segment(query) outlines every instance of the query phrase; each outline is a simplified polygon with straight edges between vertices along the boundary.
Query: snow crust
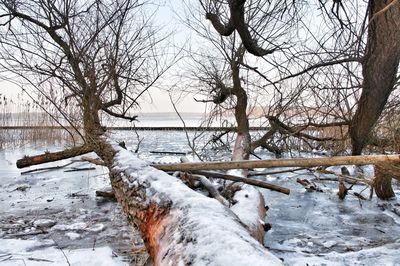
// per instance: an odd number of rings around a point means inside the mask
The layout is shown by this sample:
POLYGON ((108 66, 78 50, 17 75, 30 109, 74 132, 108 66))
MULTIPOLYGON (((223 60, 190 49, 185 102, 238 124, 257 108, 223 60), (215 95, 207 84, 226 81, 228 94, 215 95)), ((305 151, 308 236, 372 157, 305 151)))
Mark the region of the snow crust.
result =
POLYGON ((193 191, 177 179, 163 172, 153 168, 130 152, 121 148, 113 142, 109 141, 117 152, 113 170, 124 173, 123 181, 133 187, 139 184, 147 187, 146 194, 148 200, 162 204, 171 203, 171 215, 173 219, 166 227, 164 238, 168 238, 169 245, 161 253, 159 258, 174 258, 173 254, 182 255, 181 262, 175 261, 163 261, 163 265, 176 265, 180 263, 190 263, 197 265, 282 265, 281 261, 258 243, 240 223, 236 215, 230 210, 222 206, 217 200, 206 197, 193 191))

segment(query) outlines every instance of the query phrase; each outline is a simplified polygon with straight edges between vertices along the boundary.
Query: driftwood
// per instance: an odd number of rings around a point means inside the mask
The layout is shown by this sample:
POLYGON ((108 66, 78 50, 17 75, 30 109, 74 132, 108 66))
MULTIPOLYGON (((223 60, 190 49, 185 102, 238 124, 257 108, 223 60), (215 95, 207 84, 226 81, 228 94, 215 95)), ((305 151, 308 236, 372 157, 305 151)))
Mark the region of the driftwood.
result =
POLYGON ((87 153, 92 152, 93 150, 90 146, 82 145, 84 146, 75 147, 61 151, 57 152, 46 152, 43 154, 32 156, 26 156, 23 158, 16 161, 17 168, 22 168, 30 166, 35 165, 66 159, 81 155, 87 153))
POLYGON ((164 171, 186 171, 209 170, 218 170, 241 169, 263 168, 282 167, 311 167, 324 166, 347 165, 365 165, 383 163, 400 163, 400 155, 396 154, 397 155, 376 155, 354 156, 339 156, 335 157, 313 158, 289 159, 259 160, 251 161, 252 160, 245 161, 211 162, 200 162, 176 164, 156 164, 151 166, 164 171))

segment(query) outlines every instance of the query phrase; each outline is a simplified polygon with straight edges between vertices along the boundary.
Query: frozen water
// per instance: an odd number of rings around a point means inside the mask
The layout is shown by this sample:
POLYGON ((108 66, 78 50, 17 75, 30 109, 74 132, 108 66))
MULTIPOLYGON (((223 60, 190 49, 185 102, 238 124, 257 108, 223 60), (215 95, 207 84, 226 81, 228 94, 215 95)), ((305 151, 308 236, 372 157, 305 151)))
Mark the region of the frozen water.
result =
MULTIPOLYGON (((20 176, 21 171, 15 167, 15 161, 23 156, 41 153, 45 150, 58 150, 63 147, 38 146, 34 148, 29 147, 0 150, 0 265, 25 265, 51 265, 51 262, 28 260, 29 257, 54 261, 54 265, 63 265, 66 260, 56 245, 63 249, 71 262, 80 256, 85 265, 101 265, 85 259, 93 255, 102 257, 92 250, 93 246, 106 257, 107 265, 119 265, 133 258, 124 256, 132 249, 131 243, 142 245, 140 238, 127 223, 115 202, 95 198, 94 190, 110 188, 106 168, 96 166, 96 170, 66 173, 63 169, 20 176), (39 252, 34 254, 26 250, 25 246, 32 247, 39 252), (14 252, 4 248, 16 245, 14 252), (44 228, 47 234, 40 233, 39 225, 44 228), (17 190, 21 186, 26 186, 26 190, 17 190), (119 257, 113 258, 111 250, 119 257), (51 220, 56 223, 53 227, 51 220)), ((320 182, 311 174, 304 171, 299 174, 287 173, 258 177, 292 189, 289 196, 266 190, 261 190, 269 207, 267 222, 272 223, 272 228, 266 235, 265 244, 270 251, 290 265, 400 265, 400 204, 399 199, 400 189, 397 183, 394 187, 397 199, 386 202, 376 199, 361 201, 351 194, 362 190, 363 186, 355 186, 343 202, 337 198, 337 182, 328 181, 320 182), (297 177, 311 179, 322 188, 324 192, 306 192, 304 188, 295 182, 297 177)), ((151 162, 178 162, 180 155, 151 154, 150 151, 165 151, 190 152, 184 132, 156 131, 138 132, 143 139, 139 149, 139 157, 151 162)), ((117 132, 113 135, 116 139, 126 141, 128 148, 134 151, 138 142, 133 132, 117 132)), ((230 153, 219 150, 209 151, 210 158, 227 160, 230 153)), ((30 168, 28 169, 66 164, 69 160, 30 168)), ((71 166, 88 167, 87 163, 76 163, 71 166)), ((367 167, 364 172, 372 175, 372 167, 367 167)), ((262 158, 268 158, 270 154, 260 151, 262 158)), ((340 172, 340 166, 330 170, 340 172)), ((366 190, 362 194, 367 197, 370 191, 366 190)), ((350 173, 354 174, 356 168, 350 168, 350 173)))

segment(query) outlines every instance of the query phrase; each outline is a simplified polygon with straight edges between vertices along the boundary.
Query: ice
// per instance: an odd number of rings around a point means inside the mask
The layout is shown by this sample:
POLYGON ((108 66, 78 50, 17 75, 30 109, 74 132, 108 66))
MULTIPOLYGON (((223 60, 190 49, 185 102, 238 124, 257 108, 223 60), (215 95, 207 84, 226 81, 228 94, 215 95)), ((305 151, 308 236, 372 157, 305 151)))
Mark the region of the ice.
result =
MULTIPOLYGON (((54 260, 53 265, 67 265, 64 257, 51 238, 55 239, 63 248, 71 262, 77 263, 81 260, 87 265, 97 265, 87 259, 104 247, 103 255, 107 255, 106 261, 111 258, 110 265, 129 265, 123 261, 121 250, 130 252, 133 243, 140 242, 137 235, 126 222, 117 204, 94 196, 94 190, 110 189, 106 168, 97 166, 95 171, 65 173, 61 170, 20 176, 21 171, 15 167, 15 161, 27 154, 38 154, 47 149, 51 151, 60 150, 62 146, 40 146, 16 148, 0 151, 0 255, 11 253, 15 260, 1 261, 0 265, 24 265, 22 260, 17 259, 22 257, 27 265, 52 265, 52 263, 29 261, 28 257, 54 260), (56 225, 44 229, 50 233, 9 239, 11 234, 36 231, 34 222, 43 219, 55 220, 56 225), (34 255, 21 248, 26 246, 37 250, 34 255), (31 186, 25 191, 14 190, 20 186, 31 186), (101 228, 100 224, 104 225, 103 230, 92 232, 90 228, 101 228), (112 259, 111 249, 121 257, 112 259), (18 249, 11 251, 14 240, 18 249), (65 231, 56 230, 58 226, 64 226, 65 231), (95 242, 95 253, 91 249, 95 242)), ((261 189, 269 208, 267 222, 272 224, 272 228, 266 235, 265 244, 273 254, 283 259, 289 265, 399 265, 400 257, 400 216, 396 212, 400 207, 400 190, 398 182, 393 184, 397 199, 387 202, 376 199, 361 201, 350 194, 361 191, 364 187, 355 185, 343 202, 337 198, 337 182, 326 181, 316 183, 323 189, 323 193, 307 192, 295 181, 297 177, 311 179, 316 177, 305 171, 293 173, 283 173, 259 178, 292 189, 289 196, 261 189)), ((178 151, 183 152, 190 151, 184 132, 148 131, 138 133, 145 138, 140 146, 138 155, 140 159, 150 162, 178 162, 180 156, 150 154, 151 150, 178 151)), ((129 150, 133 150, 137 143, 131 132, 117 132, 112 136, 119 140, 125 140, 129 150)), ((229 152, 209 151, 210 158, 228 160, 229 152)), ((200 212, 197 217, 200 223, 206 223, 214 218, 200 212)), ((367 176, 373 176, 373 166, 361 167, 367 176)), ((211 249, 217 247, 213 244, 219 236, 211 236, 207 240, 211 249)), ((52 163, 31 168, 51 166, 67 163, 67 161, 52 163)), ((270 158, 270 154, 261 150, 257 153, 264 158, 270 158)), ((195 236, 186 240, 186 245, 190 248, 195 236)), ((349 166, 350 173, 354 174, 357 168, 349 166)), ((369 188, 361 193, 368 198, 369 188)), ((159 180, 158 187, 166 184, 159 180)), ((340 167, 335 167, 335 171, 340 172, 340 167)), ((197 205, 193 198, 192 205, 197 205)), ((234 262, 226 260, 233 266, 234 262)), ((228 225, 214 225, 223 227, 228 225)))
POLYGON ((109 247, 102 247, 91 249, 86 249, 62 250, 55 246, 55 243, 51 241, 41 242, 34 240, 6 239, 0 239, 0 265, 5 266, 14 266, 21 265, 25 266, 58 265, 71 265, 76 266, 91 265, 118 266, 127 265, 120 258, 115 256, 109 247), (44 244, 46 247, 42 248, 44 244))

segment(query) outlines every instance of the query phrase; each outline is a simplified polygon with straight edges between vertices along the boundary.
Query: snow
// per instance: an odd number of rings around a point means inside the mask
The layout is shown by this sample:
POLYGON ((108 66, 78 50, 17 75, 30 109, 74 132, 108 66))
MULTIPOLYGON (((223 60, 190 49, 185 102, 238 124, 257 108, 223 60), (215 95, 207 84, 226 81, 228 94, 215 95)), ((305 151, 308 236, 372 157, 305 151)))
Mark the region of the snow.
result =
POLYGON ((10 266, 25 265, 29 266, 54 265, 69 265, 78 266, 91 265, 118 266, 127 265, 119 258, 114 256, 111 249, 108 247, 102 247, 91 249, 85 249, 63 250, 59 249, 53 241, 22 240, 18 239, 0 239, 0 265, 5 266, 10 266))
MULTIPOLYGON (((96 166, 95 171, 65 173, 61 170, 20 176, 21 171, 15 167, 15 161, 27 154, 38 154, 47 149, 51 151, 60 150, 63 146, 38 146, 33 148, 29 147, 16 148, 0 151, 0 265, 25 265, 20 260, 4 260, 3 247, 10 245, 13 240, 21 243, 35 242, 35 255, 31 255, 23 249, 12 251, 14 256, 24 256, 26 265, 66 265, 64 257, 51 238, 55 239, 68 255, 76 249, 86 265, 97 265, 85 259, 93 253, 92 247, 96 238, 95 251, 103 247, 109 251, 102 253, 120 265, 129 265, 123 252, 130 252, 133 243, 142 245, 140 238, 126 222, 117 204, 94 196, 94 190, 109 188, 107 172, 103 167, 96 166), (55 221, 57 225, 44 229, 50 233, 36 236, 16 237, 11 234, 23 232, 34 232, 38 230, 33 223, 41 219, 49 219, 55 221), (85 230, 56 230, 58 225, 70 226, 81 222, 86 224, 85 230), (46 255, 57 254, 56 263, 28 261, 28 257, 51 259, 46 255), (104 224, 104 230, 92 233, 89 228, 96 228, 98 224, 104 224), (25 192, 14 189, 24 185, 31 186, 25 192), (111 249, 120 257, 112 259, 111 249)), ((266 235, 265 243, 269 251, 289 265, 399 265, 400 257, 400 186, 395 183, 394 187, 397 199, 387 202, 376 199, 361 201, 349 194, 343 202, 337 199, 337 182, 312 180, 323 189, 324 193, 306 192, 304 188, 295 182, 297 177, 311 179, 316 177, 306 171, 257 177, 291 189, 290 196, 261 189, 269 208, 267 222, 272 224, 272 228, 266 235)), ((147 131, 138 133, 145 139, 141 143, 138 156, 149 162, 178 162, 180 156, 167 156, 159 154, 150 154, 151 150, 189 152, 184 132, 147 131)), ((215 220, 218 216, 210 215, 197 207, 192 214, 197 220, 192 221, 194 228, 204 225, 202 233, 210 234, 204 223, 215 220)), ((195 248, 194 242, 198 241, 197 234, 190 233, 193 228, 189 225, 184 228, 187 236, 178 248, 195 248)), ((137 141, 130 132, 116 132, 113 138, 126 141, 128 149, 136 149, 137 141)), ((230 153, 217 150, 208 152, 211 160, 228 160, 230 153)), ((223 235, 211 236, 204 243, 209 244, 210 248, 216 248, 216 244, 223 235)), ((367 176, 373 176, 373 166, 362 167, 367 176)), ((189 211, 182 206, 174 211, 178 216, 189 211)), ((263 158, 270 158, 271 154, 261 150, 256 153, 263 158)), ((66 161, 33 167, 34 168, 64 164, 66 161)), ((362 191, 363 186, 355 186, 350 193, 362 191)), ((328 169, 340 173, 340 167, 335 167, 328 169)), ((352 175, 357 171, 352 165, 349 169, 352 175)), ((230 265, 236 265, 234 259, 228 259, 230 265)), ((225 224, 214 225, 224 230, 225 224)), ((369 193, 368 189, 361 194, 368 197, 369 193)), ((237 261, 246 260, 247 254, 242 254, 243 258, 237 261)), ((216 204, 213 199, 209 199, 210 205, 216 204)), ((201 251, 205 258, 209 253, 201 251)), ((222 216, 226 212, 218 209, 222 216)), ((235 234, 234 230, 230 230, 228 234, 235 234)), ((170 241, 180 242, 176 238, 170 241)), ((133 186, 140 184, 132 182, 133 186)))
POLYGON ((255 226, 259 225, 254 223, 259 221, 259 217, 258 212, 254 212, 255 209, 257 209, 256 206, 253 206, 254 202, 259 202, 259 191, 253 187, 248 185, 244 185, 241 190, 235 193, 234 198, 237 202, 237 203, 233 205, 230 209, 237 215, 242 222, 248 226, 255 226), (248 206, 252 206, 251 208, 248 206))
MULTIPOLYGON (((95 197, 95 191, 109 189, 110 185, 106 168, 96 165, 96 170, 77 172, 64 172, 65 169, 37 172, 21 176, 20 172, 33 169, 66 164, 73 159, 40 165, 21 170, 16 168, 15 161, 27 154, 38 154, 47 149, 51 151, 61 150, 63 146, 55 147, 46 145, 34 148, 24 147, 0 151, 0 265, 24 265, 22 260, 15 260, 15 252, 13 252, 13 259, 3 261, 3 247, 8 246, 11 240, 34 241, 38 253, 31 256, 52 260, 46 246, 50 245, 55 246, 54 240, 64 251, 72 256, 72 261, 76 259, 75 265, 79 265, 79 255, 84 265, 101 265, 100 260, 108 261, 112 265, 129 265, 129 261, 137 255, 129 255, 133 244, 142 245, 141 239, 138 232, 133 230, 126 220, 116 202, 101 198, 95 197), (111 250, 118 255, 117 262, 112 262, 105 256, 111 257, 111 250), (15 190, 23 185, 30 186, 26 191, 15 190), (90 259, 92 255, 100 259, 90 259), (91 251, 95 245, 95 252, 91 251)), ((66 265, 63 258, 54 259, 55 263, 32 261, 26 260, 30 255, 25 253, 24 257, 26 265, 66 265)), ((75 167, 93 167, 93 164, 77 162, 70 166, 75 167)), ((56 246, 52 253, 62 254, 56 246)), ((95 158, 95 153, 88 154, 95 158)))
POLYGON ((113 171, 124 173, 123 181, 131 185, 136 182, 147 187, 146 192, 147 200, 162 204, 171 204, 170 216, 174 220, 165 226, 163 239, 168 239, 167 247, 159 252, 162 264, 177 263, 175 256, 184 256, 180 261, 198 265, 282 265, 281 261, 266 250, 245 230, 231 210, 227 209, 214 199, 208 198, 192 190, 177 179, 163 172, 149 166, 149 164, 138 158, 130 152, 119 147, 115 142, 109 142, 117 152, 115 159, 116 163, 113 167, 113 171), (162 259, 173 257, 175 261, 162 261, 162 259), (168 253, 168 257, 162 256, 168 253))

